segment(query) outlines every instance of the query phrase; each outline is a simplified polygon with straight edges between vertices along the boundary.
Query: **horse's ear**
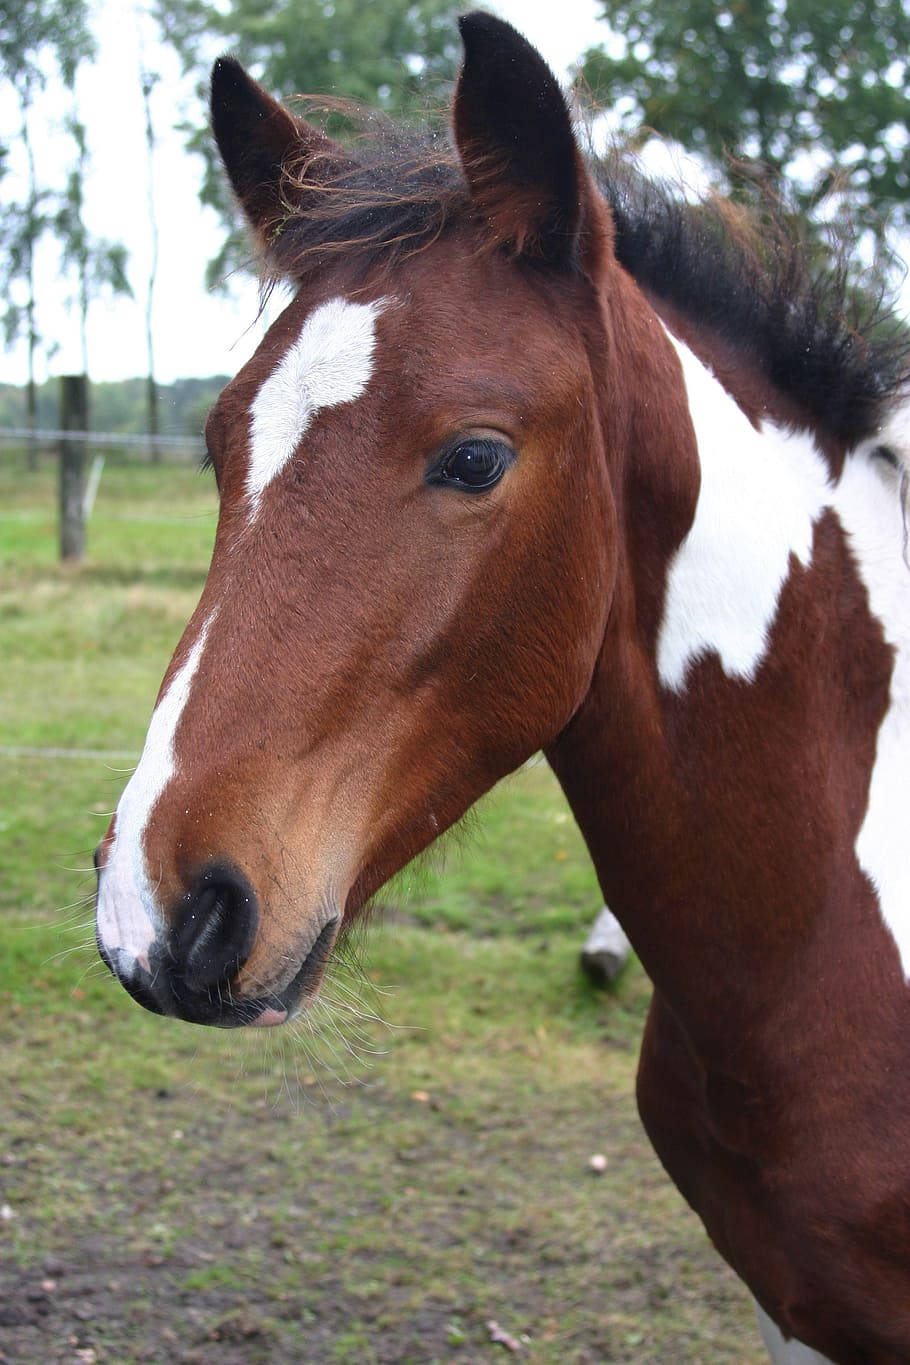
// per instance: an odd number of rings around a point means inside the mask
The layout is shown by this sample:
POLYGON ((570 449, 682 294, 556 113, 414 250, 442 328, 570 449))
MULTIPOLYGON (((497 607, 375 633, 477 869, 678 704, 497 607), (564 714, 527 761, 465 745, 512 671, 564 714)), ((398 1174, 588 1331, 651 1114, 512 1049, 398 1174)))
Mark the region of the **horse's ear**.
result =
POLYGON ((287 172, 292 170, 297 186, 309 176, 327 179, 337 174, 348 161, 341 148, 324 135, 288 111, 250 78, 238 61, 230 57, 220 57, 214 64, 211 81, 211 110, 214 135, 232 187, 253 229, 267 245, 287 215, 287 172))
POLYGON ((474 203, 491 228, 496 241, 509 245, 519 254, 558 265, 568 265, 576 261, 588 180, 574 135, 570 114, 556 78, 538 52, 509 24, 481 11, 463 16, 459 22, 465 56, 456 91, 453 115, 455 139, 474 203))

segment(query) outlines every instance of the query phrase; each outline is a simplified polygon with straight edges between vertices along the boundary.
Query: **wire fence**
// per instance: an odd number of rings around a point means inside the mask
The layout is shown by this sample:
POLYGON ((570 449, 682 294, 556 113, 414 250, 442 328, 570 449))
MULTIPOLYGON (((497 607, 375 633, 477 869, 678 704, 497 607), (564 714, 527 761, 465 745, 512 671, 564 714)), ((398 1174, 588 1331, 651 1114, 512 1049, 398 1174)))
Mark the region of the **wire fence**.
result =
POLYGON ((198 462, 204 454, 204 443, 201 436, 179 435, 156 435, 136 433, 106 432, 44 428, 39 429, 10 427, 0 429, 0 445, 11 445, 30 448, 39 452, 56 454, 62 442, 81 443, 87 448, 121 450, 128 455, 165 456, 169 458, 198 462))

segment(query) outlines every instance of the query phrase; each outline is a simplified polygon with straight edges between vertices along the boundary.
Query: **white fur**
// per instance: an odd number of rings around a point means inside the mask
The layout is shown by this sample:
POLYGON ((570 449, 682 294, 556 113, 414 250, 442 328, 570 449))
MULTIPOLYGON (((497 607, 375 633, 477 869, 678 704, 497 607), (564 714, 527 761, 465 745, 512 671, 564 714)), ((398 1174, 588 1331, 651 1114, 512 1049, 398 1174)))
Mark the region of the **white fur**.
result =
POLYGON ((675 691, 684 690, 688 665, 708 653, 716 653, 726 674, 751 680, 764 657, 781 590, 789 574, 791 553, 805 566, 811 557, 813 523, 829 496, 826 466, 807 433, 790 433, 770 425, 758 432, 733 399, 686 346, 671 337, 682 364, 701 465, 701 485, 694 523, 671 565, 658 648, 658 667, 661 684, 675 691))
POLYGON ((255 517, 263 491, 290 461, 315 415, 321 409, 353 401, 364 392, 372 374, 376 319, 384 307, 383 301, 358 305, 338 296, 319 306, 306 320, 300 334, 259 389, 251 408, 251 451, 246 483, 251 517, 255 517))
POLYGON ((832 1365, 827 1357, 804 1345, 794 1338, 786 1340, 780 1330, 772 1320, 756 1302, 755 1307, 763 1339, 772 1361, 774 1365, 832 1365))
POLYGON ((726 674, 752 680, 764 657, 781 590, 789 574, 791 553, 805 566, 811 558, 813 525, 827 508, 833 509, 845 531, 874 616, 895 653, 888 710, 879 731, 866 813, 856 844, 857 860, 875 887, 884 920, 898 947, 905 978, 910 979, 910 804, 906 798, 910 766, 910 572, 903 560, 904 529, 899 496, 899 472, 871 453, 877 444, 887 444, 906 471, 910 466, 910 407, 896 408, 881 431, 849 456, 836 487, 829 484, 826 466, 808 434, 787 432, 768 423, 758 432, 706 367, 682 344, 673 340, 683 368, 701 464, 701 486, 694 523, 671 565, 658 647, 658 674, 665 688, 684 691, 689 664, 709 653, 716 653, 726 674))
POLYGON ((910 469, 910 403, 903 402, 893 406, 875 436, 866 442, 860 449, 870 452, 880 445, 889 449, 904 469, 910 469))
MULTIPOLYGON (((835 494, 834 506, 848 535, 871 609, 895 655, 890 683, 889 706, 879 730, 866 814, 856 844, 857 859, 876 889, 883 918, 898 947, 905 978, 910 979, 910 802, 907 795, 910 778, 910 572, 903 560, 903 527, 898 498, 898 473, 880 460, 871 461, 862 447, 849 458, 835 494)), ((904 461, 907 447, 894 451, 904 461)))
POLYGON ((132 974, 134 962, 149 970, 148 952, 163 926, 155 897, 155 874, 148 866, 143 843, 146 825, 153 806, 176 771, 175 735, 215 612, 204 624, 190 651, 153 713, 140 761, 122 795, 117 807, 114 841, 101 876, 97 912, 98 935, 102 945, 124 975, 132 974))

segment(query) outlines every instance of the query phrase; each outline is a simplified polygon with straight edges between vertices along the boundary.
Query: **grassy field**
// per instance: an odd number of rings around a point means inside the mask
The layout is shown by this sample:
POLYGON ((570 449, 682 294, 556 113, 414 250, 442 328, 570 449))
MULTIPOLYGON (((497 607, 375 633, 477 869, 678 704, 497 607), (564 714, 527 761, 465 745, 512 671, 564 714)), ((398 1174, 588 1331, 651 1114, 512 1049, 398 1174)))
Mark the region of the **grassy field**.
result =
POLYGON ((91 855, 138 750, 163 669, 201 587, 215 524, 211 482, 187 468, 109 467, 91 521, 89 560, 75 571, 57 565, 53 470, 30 475, 6 456, 0 475, 0 1362, 43 1362, 357 1363, 492 1362, 510 1357, 489 1323, 512 1337, 517 1359, 547 1365, 605 1361, 757 1365, 763 1358, 746 1293, 718 1259, 651 1154, 633 1108, 634 1067, 649 987, 637 966, 608 994, 595 992, 577 970, 578 949, 600 898, 579 837, 548 769, 533 764, 489 796, 465 837, 449 838, 441 855, 384 890, 370 927, 336 966, 311 1020, 255 1036, 198 1029, 141 1012, 101 967, 93 948, 91 855), (602 1176, 588 1167, 593 1152, 608 1157, 602 1176), (35 754, 51 747, 85 756, 35 754))

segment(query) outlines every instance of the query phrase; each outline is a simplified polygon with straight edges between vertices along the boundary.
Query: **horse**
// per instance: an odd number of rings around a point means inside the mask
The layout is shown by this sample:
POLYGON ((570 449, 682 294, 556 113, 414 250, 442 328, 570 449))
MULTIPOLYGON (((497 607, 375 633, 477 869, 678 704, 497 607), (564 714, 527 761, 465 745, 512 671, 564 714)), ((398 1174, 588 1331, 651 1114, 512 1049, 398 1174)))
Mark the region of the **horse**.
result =
POLYGON ((228 177, 262 252, 267 278, 292 282, 295 294, 214 406, 205 431, 221 505, 208 580, 163 680, 141 757, 98 851, 97 937, 103 960, 142 1006, 204 1025, 276 1027, 315 998, 336 941, 375 891, 503 777, 542 749, 567 796, 603 888, 654 985, 636 1085, 641 1118, 662 1164, 753 1296, 774 1361, 890 1365, 910 1359, 910 911, 904 775, 910 770, 910 641, 904 511, 908 475, 907 344, 900 331, 852 317, 844 272, 821 265, 767 213, 682 200, 612 158, 598 165, 582 153, 565 97, 542 57, 509 24, 475 12, 460 20, 465 57, 454 94, 451 135, 415 139, 391 126, 342 145, 277 103, 229 57, 215 63, 211 95, 214 134, 228 177))

